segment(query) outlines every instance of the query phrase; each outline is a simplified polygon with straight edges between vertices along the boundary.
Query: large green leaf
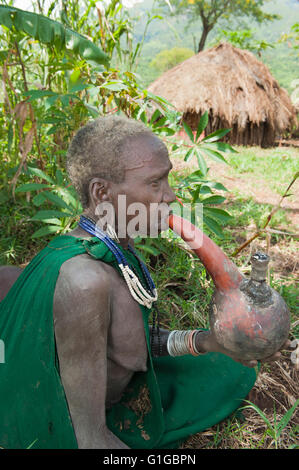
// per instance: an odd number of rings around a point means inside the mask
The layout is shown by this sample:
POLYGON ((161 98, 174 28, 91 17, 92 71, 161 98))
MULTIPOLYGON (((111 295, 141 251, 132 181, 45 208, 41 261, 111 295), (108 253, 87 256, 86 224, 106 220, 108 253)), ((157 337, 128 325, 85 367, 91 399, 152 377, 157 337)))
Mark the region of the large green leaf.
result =
POLYGON ((33 233, 32 238, 36 238, 48 235, 53 233, 57 233, 59 230, 59 226, 55 225, 48 225, 48 226, 40 228, 40 229, 33 233))
POLYGON ((207 127, 209 116, 207 110, 201 117, 198 126, 195 140, 197 141, 206 127, 207 127))
MULTIPOLYGON (((208 181, 203 181, 202 179, 202 187, 207 188, 205 187, 215 189, 217 190, 228 191, 222 184, 218 182, 208 181)), ((203 192, 202 190, 201 192, 203 192)), ((210 192, 212 192, 211 190, 210 192)))
POLYGON ((230 153, 238 153, 232 146, 227 143, 223 142, 212 142, 209 146, 209 144, 204 145, 208 148, 210 148, 213 150, 230 153))
POLYGON ((209 143, 217 141, 222 138, 229 132, 233 129, 220 129, 210 134, 202 140, 202 142, 209 143))
POLYGON ((202 203, 207 205, 214 204, 219 204, 223 202, 224 202, 225 199, 226 198, 218 195, 214 195, 209 197, 208 197, 202 200, 202 203))
POLYGON ((123 82, 119 80, 117 80, 113 81, 107 82, 101 85, 101 88, 110 89, 108 90, 114 91, 118 91, 127 90, 128 88, 123 82))
POLYGON ((10 29, 14 27, 18 31, 22 31, 44 44, 47 44, 62 48, 79 55, 86 60, 91 60, 97 63, 107 65, 108 63, 108 57, 101 49, 89 40, 80 34, 66 27, 60 23, 42 15, 35 13, 22 10, 17 8, 4 5, 0 5, 0 23, 10 29))
POLYGON ((73 215, 74 214, 53 210, 42 210, 38 212, 30 219, 33 220, 43 220, 53 218, 57 218, 72 217, 73 215))
POLYGON ((72 210, 66 202, 59 196, 49 191, 45 191, 41 194, 43 194, 46 199, 47 199, 55 205, 64 209, 66 209, 72 212, 72 210))
POLYGON ((203 145, 200 146, 201 150, 207 155, 214 160, 220 162, 227 163, 226 159, 218 152, 214 150, 213 150, 207 146, 203 145))
POLYGON ((188 162, 186 161, 188 161, 193 157, 194 153, 194 148, 192 148, 188 150, 184 158, 184 161, 188 162))
POLYGON ((55 184, 54 180, 48 175, 40 169, 35 167, 28 167, 28 172, 45 180, 52 184, 55 184))
POLYGON ((196 155, 199 168, 202 174, 202 176, 206 176, 207 172, 207 166, 204 158, 200 151, 197 149, 196 155))
POLYGON ((159 118, 160 120, 162 116, 163 118, 163 116, 160 110, 158 109, 156 109, 152 115, 149 123, 151 125, 153 125, 159 118))
POLYGON ((194 142, 194 136, 192 130, 188 125, 187 123, 183 122, 183 126, 186 133, 191 141, 192 142, 194 142))
POLYGON ((233 218, 232 217, 229 213, 222 209, 211 207, 210 207, 204 206, 205 214, 209 216, 209 215, 214 219, 222 223, 225 223, 231 220, 233 218))
POLYGON ((212 218, 208 216, 204 213, 203 217, 203 221, 211 231, 215 233, 219 238, 223 238, 223 230, 222 228, 217 221, 212 218))
POLYGON ((50 188, 51 186, 48 185, 43 183, 26 183, 17 188, 16 188, 15 192, 17 193, 22 192, 27 192, 42 189, 46 188, 50 188))

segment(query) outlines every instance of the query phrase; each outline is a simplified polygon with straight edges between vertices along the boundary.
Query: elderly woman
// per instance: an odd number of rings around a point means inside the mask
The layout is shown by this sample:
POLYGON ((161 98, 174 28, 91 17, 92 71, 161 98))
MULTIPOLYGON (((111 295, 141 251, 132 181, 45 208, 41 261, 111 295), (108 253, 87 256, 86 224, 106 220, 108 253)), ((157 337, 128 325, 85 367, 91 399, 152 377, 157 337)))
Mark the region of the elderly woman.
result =
MULTIPOLYGON (((133 204, 142 204, 144 217, 139 219, 144 234, 149 235, 154 226, 158 233, 165 228, 169 206, 176 198, 168 183, 168 174, 172 167, 166 147, 146 126, 136 121, 115 116, 96 119, 79 130, 70 145, 67 158, 68 173, 80 197, 84 210, 78 226, 66 235, 56 237, 34 258, 18 278, 0 305, 0 339, 5 343, 5 363, 0 364, 0 446, 6 448, 25 448, 34 442, 34 448, 171 448, 177 446, 190 435, 208 428, 223 419, 238 407, 256 381, 255 362, 243 364, 225 355, 210 331, 184 331, 174 334, 158 328, 156 315, 157 292, 148 270, 136 254, 129 226, 134 221, 133 204), (108 208, 113 209, 114 222, 107 218, 108 208), (148 323, 151 313, 154 319, 153 329, 148 323)), ((9 282, 2 284, 2 299, 11 286, 13 274, 9 272, 9 282)))

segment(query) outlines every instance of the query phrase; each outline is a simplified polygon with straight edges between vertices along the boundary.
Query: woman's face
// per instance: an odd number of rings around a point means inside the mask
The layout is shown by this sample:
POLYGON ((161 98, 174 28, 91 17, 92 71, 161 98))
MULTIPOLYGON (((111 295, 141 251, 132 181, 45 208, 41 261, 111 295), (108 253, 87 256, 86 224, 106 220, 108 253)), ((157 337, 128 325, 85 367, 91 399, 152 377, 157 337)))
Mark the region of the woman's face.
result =
POLYGON ((121 238, 127 238, 122 236, 125 230, 128 237, 133 238, 134 230, 139 235, 156 237, 159 232, 168 228, 167 221, 167 217, 169 213, 169 204, 175 201, 175 195, 168 183, 168 176, 172 167, 166 147, 156 136, 144 134, 132 139, 128 140, 125 150, 127 157, 125 168, 125 177, 123 182, 117 184, 111 183, 111 201, 114 207, 116 215, 116 228, 119 233, 121 229, 121 238))

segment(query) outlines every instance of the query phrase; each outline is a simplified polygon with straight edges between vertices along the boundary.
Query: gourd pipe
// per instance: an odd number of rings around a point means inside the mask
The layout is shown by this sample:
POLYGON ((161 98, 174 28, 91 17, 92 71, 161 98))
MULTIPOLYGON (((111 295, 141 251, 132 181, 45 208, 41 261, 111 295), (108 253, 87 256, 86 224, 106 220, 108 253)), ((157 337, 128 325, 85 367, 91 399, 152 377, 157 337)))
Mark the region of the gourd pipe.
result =
POLYGON ((262 253, 256 253, 251 258, 252 270, 250 278, 243 276, 236 266, 210 238, 188 221, 171 213, 168 220, 169 227, 183 239, 200 259, 211 276, 215 285, 215 290, 212 299, 209 318, 210 326, 219 344, 223 346, 230 354, 244 360, 263 359, 269 357, 279 350, 288 338, 290 323, 290 316, 288 308, 281 296, 266 284, 266 276, 269 257, 262 253))
POLYGON ((171 214, 168 221, 169 227, 185 241, 190 244, 192 249, 202 262, 212 278, 216 288, 220 290, 225 291, 238 287, 243 278, 243 277, 236 266, 211 239, 189 221, 173 214, 171 214))

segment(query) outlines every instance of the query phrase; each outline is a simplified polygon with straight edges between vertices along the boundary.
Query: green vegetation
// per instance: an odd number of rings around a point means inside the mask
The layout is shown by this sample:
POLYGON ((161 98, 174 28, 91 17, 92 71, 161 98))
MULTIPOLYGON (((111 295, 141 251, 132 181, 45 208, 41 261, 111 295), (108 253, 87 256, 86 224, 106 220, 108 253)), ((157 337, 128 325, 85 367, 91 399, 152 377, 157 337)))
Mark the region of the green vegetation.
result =
MULTIPOLYGON (((1 263, 19 263, 18 252, 24 249, 18 237, 23 231, 19 221, 33 223, 37 229, 31 235, 32 239, 67 232, 73 228, 82 209, 74 190, 69 183, 65 170, 65 157, 68 143, 75 131, 89 119, 116 111, 141 120, 160 136, 172 136, 181 129, 182 116, 166 101, 150 94, 137 83, 135 74, 112 67, 109 62, 117 57, 124 68, 129 63, 129 69, 133 68, 135 60, 142 47, 142 40, 133 48, 129 33, 131 24, 119 1, 115 0, 104 10, 100 10, 94 3, 85 0, 84 23, 78 5, 75 1, 64 4, 63 24, 40 14, 22 11, 9 6, 1 6, 0 23, 2 27, 1 41, 4 51, 0 58, 4 91, 2 98, 2 107, 0 141, 2 155, 0 185, 1 204, 14 204, 13 226, 10 211, 3 210, 2 224, 6 229, 1 239, 1 263), (102 48, 89 47, 90 42, 80 34, 89 30, 100 40, 102 48), (11 231, 18 226, 16 238, 11 239, 11 231), (156 109, 149 118, 149 114, 158 103, 160 110, 156 109), (123 53, 125 47, 130 47, 130 54, 123 53), (70 27, 79 28, 79 33, 71 31, 70 27), (109 21, 109 32, 104 26, 109 21), (120 40, 124 36, 125 44, 120 40), (100 24, 97 30, 96 21, 100 24)), ((192 144, 185 148, 186 158, 197 155, 198 172, 192 184, 181 185, 181 198, 187 197, 183 194, 188 191, 192 203, 204 202, 204 223, 217 233, 221 232, 220 222, 225 211, 211 207, 208 200, 202 201, 201 187, 205 188, 205 193, 213 196, 214 186, 208 186, 206 156, 225 162, 222 154, 231 148, 218 140, 229 131, 219 131, 200 141, 199 136, 207 125, 207 113, 199 124, 198 134, 195 140, 190 128, 183 123, 192 144)), ((31 253, 32 241, 26 245, 31 253)), ((178 146, 174 143, 171 150, 178 150, 178 146)), ((146 27, 154 16, 149 15, 146 27)), ((47 15, 54 13, 50 6, 47 15)))
POLYGON ((274 446, 276 449, 279 448, 280 436, 290 420, 295 410, 299 403, 298 399, 291 408, 285 413, 283 417, 277 420, 276 411, 274 407, 274 424, 272 424, 264 413, 255 405, 250 403, 242 409, 250 408, 256 411, 262 418, 266 425, 265 435, 269 435, 272 439, 274 443, 274 446))
POLYGON ((258 147, 240 148, 236 147, 234 148, 238 151, 230 155, 229 162, 233 172, 235 170, 239 173, 251 173, 255 175, 259 174, 262 175, 264 180, 269 188, 274 189, 280 196, 287 185, 298 170, 298 159, 299 153, 297 149, 292 147, 276 147, 265 152, 264 150, 258 147))
POLYGON ((157 54, 150 64, 151 68, 152 67, 161 73, 162 73, 189 58, 195 54, 191 49, 185 48, 180 48, 176 47, 169 50, 164 50, 157 54))
MULTIPOLYGON (((255 52, 258 56, 268 67, 280 85, 287 89, 290 94, 293 90, 291 83, 298 78, 298 59, 297 55, 298 39, 296 39, 296 25, 295 20, 299 13, 299 3, 295 0, 272 0, 265 3, 263 10, 271 15, 278 15, 279 19, 264 23, 259 23, 253 19, 249 22, 246 17, 230 20, 229 24, 222 18, 209 35, 204 49, 214 46, 216 41, 227 40, 227 36, 242 31, 250 31, 250 45, 255 47, 255 52), (272 45, 264 49, 263 44, 272 45), (226 34, 221 34, 222 30, 226 30, 226 34)), ((195 19, 190 23, 186 17, 180 17, 172 15, 169 8, 165 6, 163 10, 164 20, 155 20, 149 26, 141 55, 138 61, 137 71, 144 86, 149 86, 161 73, 150 67, 150 63, 159 52, 177 47, 187 47, 196 53, 198 44, 197 40, 202 28, 201 21, 195 19)), ((140 21, 136 24, 134 32, 134 41, 140 41, 147 16, 146 12, 152 11, 157 14, 162 14, 162 10, 157 8, 157 2, 152 0, 144 0, 144 2, 135 6, 131 14, 140 16, 140 21)))
POLYGON ((233 18, 244 18, 248 21, 254 20, 260 23, 267 21, 272 21, 279 18, 277 15, 265 12, 263 8, 268 0, 261 0, 257 1, 253 0, 229 0, 225 2, 222 0, 187 0, 183 1, 177 0, 172 0, 174 14, 187 17, 191 23, 198 18, 200 18, 202 28, 201 36, 196 51, 199 52, 204 49, 209 33, 215 28, 219 21, 223 20, 229 24, 233 18))
MULTIPOLYGON (((148 93, 145 87, 159 71, 186 58, 193 46, 192 28, 186 33, 176 17, 162 19, 150 0, 129 13, 118 0, 114 0, 105 10, 97 8, 95 1, 89 0, 62 2, 61 12, 54 1, 49 7, 41 0, 34 3, 38 14, 22 14, 10 7, 0 6, 0 62, 3 90, 1 96, 0 159, 0 264, 26 265, 56 234, 69 232, 76 225, 81 209, 77 196, 68 179, 65 169, 66 149, 71 138, 78 128, 90 119, 114 112, 123 113, 148 125, 167 144, 174 166, 170 181, 182 203, 203 202, 203 228, 229 256, 264 223, 297 171, 299 152, 296 148, 232 148, 220 140, 229 130, 222 130, 200 139, 207 124, 207 114, 203 115, 195 135, 169 103, 148 93), (178 139, 177 134, 183 128, 187 138, 183 141, 178 139), (97 46, 89 48, 91 39, 97 46)), ((201 263, 180 240, 167 235, 156 240, 139 239, 136 244, 150 268, 159 290, 162 327, 173 328, 207 327, 209 306, 213 290, 212 282, 201 263)), ((189 441, 189 447, 224 447, 277 448, 295 447, 295 420, 290 410, 294 404, 286 401, 294 396, 295 369, 290 367, 289 356, 286 352, 283 359, 288 365, 288 380, 277 365, 270 369, 281 395, 275 390, 275 415, 271 393, 265 397, 271 401, 271 409, 253 407, 244 409, 248 425, 241 424, 238 417, 233 417, 189 441), (254 421, 257 414, 261 421, 254 421)), ((274 254, 273 267, 269 274, 270 283, 284 296, 292 315, 291 339, 298 334, 296 291, 294 276, 297 268, 292 206, 295 197, 289 196, 290 209, 282 207, 274 213, 267 230, 254 243, 274 254)), ((262 52, 262 59, 272 64, 274 75, 289 87, 296 72, 292 55, 281 59, 288 47, 283 42, 262 52)), ((267 30, 262 28, 250 38, 274 44, 282 32, 278 19, 267 30)), ((253 244, 248 246, 234 259, 244 273, 248 273, 248 260, 253 244)), ((278 14, 287 5, 286 13, 291 11, 291 0, 285 0, 272 8, 269 14, 278 14)), ((273 383, 267 382, 267 369, 263 369, 260 377, 272 392, 273 383)), ((291 31, 290 19, 284 18, 285 31, 291 31)), ((256 388, 263 395, 263 389, 256 388)))
POLYGON ((274 48, 274 45, 263 40, 259 41, 255 39, 255 31, 250 30, 227 31, 222 29, 214 39, 215 45, 222 41, 230 42, 234 46, 241 49, 245 49, 250 51, 255 52, 261 57, 261 52, 269 48, 274 48))

